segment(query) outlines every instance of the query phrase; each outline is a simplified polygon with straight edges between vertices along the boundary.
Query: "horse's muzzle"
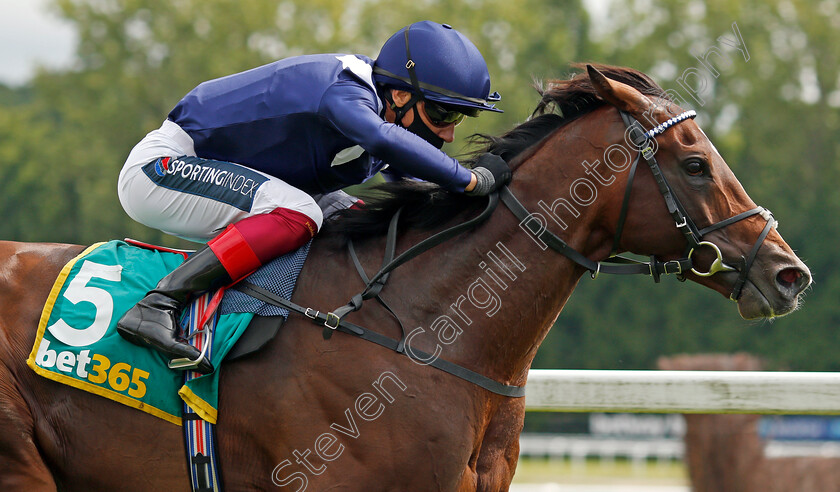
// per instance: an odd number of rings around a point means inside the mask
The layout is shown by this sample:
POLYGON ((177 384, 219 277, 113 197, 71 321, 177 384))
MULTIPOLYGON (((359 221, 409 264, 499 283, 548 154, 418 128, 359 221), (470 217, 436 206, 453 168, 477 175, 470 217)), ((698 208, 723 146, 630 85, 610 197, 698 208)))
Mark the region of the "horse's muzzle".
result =
POLYGON ((811 285, 812 279, 809 269, 797 259, 792 263, 778 263, 770 268, 757 270, 749 276, 738 304, 740 314, 744 319, 769 318, 783 316, 798 308, 801 294, 811 285))

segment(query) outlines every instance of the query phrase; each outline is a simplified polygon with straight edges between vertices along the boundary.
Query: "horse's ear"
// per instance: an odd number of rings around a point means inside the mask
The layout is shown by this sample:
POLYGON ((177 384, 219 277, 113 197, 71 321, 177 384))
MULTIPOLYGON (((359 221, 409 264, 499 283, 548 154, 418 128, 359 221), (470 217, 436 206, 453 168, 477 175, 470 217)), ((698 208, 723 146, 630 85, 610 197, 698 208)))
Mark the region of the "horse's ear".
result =
POLYGON ((631 113, 642 113, 646 111, 651 103, 642 93, 630 86, 621 82, 609 79, 605 75, 592 65, 587 65, 587 71, 592 84, 599 96, 612 105, 623 111, 631 113))

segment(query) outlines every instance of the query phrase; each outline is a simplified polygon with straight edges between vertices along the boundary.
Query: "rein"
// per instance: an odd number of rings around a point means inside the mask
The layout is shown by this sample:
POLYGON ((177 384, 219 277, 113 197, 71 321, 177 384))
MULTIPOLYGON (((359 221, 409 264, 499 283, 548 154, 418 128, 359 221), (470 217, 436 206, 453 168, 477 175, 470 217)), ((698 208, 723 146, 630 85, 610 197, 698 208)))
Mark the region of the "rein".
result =
POLYGON ((352 298, 348 304, 326 314, 308 307, 302 307, 267 290, 246 281, 239 282, 233 288, 270 304, 282 307, 310 318, 313 322, 324 326, 323 333, 324 339, 329 339, 334 331, 340 331, 380 345, 399 353, 403 353, 422 364, 433 367, 477 385, 493 393, 508 397, 525 397, 525 386, 506 385, 432 354, 411 348, 405 349, 406 332, 403 325, 395 313, 379 295, 391 271, 407 261, 452 238, 477 226, 489 218, 498 205, 499 199, 497 193, 489 196, 488 204, 482 213, 476 217, 440 232, 420 242, 394 258, 399 210, 394 216, 389 225, 383 266, 374 277, 369 279, 364 271, 352 245, 352 241, 348 243, 348 250, 359 273, 366 284, 365 290, 352 298), (344 320, 342 316, 361 308, 363 301, 375 297, 396 319, 402 330, 402 338, 398 340, 385 336, 344 320))
POLYGON ((739 275, 730 294, 732 301, 739 298, 759 249, 772 228, 778 226, 769 210, 759 207, 740 213, 701 229, 692 220, 669 184, 653 154, 650 140, 676 124, 696 116, 696 111, 690 110, 670 119, 649 131, 644 131, 640 123, 627 113, 619 112, 639 152, 631 165, 610 257, 602 261, 591 260, 541 225, 533 225, 533 214, 526 209, 507 186, 488 196, 488 203, 483 212, 474 218, 444 230, 416 244, 395 257, 400 209, 394 215, 389 224, 382 266, 373 277, 368 277, 357 256, 352 240, 348 242, 348 252, 360 276, 365 283, 365 289, 335 311, 324 313, 308 307, 303 307, 248 282, 240 282, 234 288, 263 301, 302 314, 323 327, 323 339, 329 339, 334 331, 341 331, 372 342, 475 384, 491 392, 508 397, 523 397, 525 387, 504 384, 441 358, 410 348, 406 351, 406 331, 398 316, 380 296, 391 271, 408 261, 444 242, 478 226, 490 217, 501 200, 528 230, 548 246, 589 271, 594 280, 600 273, 615 274, 645 274, 659 282, 661 275, 675 274, 682 279, 689 271, 699 276, 710 276, 722 271, 738 271, 739 275), (634 179, 640 158, 644 158, 653 175, 675 225, 688 241, 684 258, 660 262, 652 254, 648 263, 616 255, 627 214, 634 179), (742 255, 737 268, 724 263, 720 247, 702 238, 707 234, 755 215, 761 215, 767 222, 747 256, 742 255), (361 308, 364 300, 375 298, 396 320, 403 332, 400 340, 390 338, 344 320, 344 316, 361 308), (717 255, 707 272, 698 271, 693 265, 693 253, 703 247, 711 247, 717 255))

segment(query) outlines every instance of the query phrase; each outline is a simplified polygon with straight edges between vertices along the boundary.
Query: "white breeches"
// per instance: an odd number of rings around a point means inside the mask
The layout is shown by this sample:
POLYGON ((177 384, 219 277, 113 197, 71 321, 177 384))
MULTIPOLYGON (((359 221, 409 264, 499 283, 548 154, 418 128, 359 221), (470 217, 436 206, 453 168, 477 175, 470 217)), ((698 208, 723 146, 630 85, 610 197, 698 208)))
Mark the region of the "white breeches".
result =
MULTIPOLYGON (((215 236, 230 224, 251 216, 269 212, 277 208, 286 208, 305 214, 321 227, 324 215, 321 208, 313 197, 277 178, 235 163, 207 160, 196 157, 192 138, 175 123, 166 120, 160 128, 151 132, 133 148, 119 176, 118 193, 121 204, 130 217, 145 225, 182 238, 203 243, 215 236)), ((350 206, 354 200, 342 192, 326 194, 323 206, 335 209, 350 206)))

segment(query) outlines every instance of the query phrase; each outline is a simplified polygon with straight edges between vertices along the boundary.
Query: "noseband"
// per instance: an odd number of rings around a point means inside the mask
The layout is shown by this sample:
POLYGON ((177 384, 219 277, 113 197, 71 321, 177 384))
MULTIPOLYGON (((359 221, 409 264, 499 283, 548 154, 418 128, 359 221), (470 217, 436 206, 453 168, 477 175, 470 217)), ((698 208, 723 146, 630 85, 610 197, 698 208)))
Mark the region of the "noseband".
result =
POLYGON ((720 221, 702 229, 697 227, 671 188, 654 156, 651 140, 676 124, 696 116, 696 111, 690 110, 674 117, 648 131, 644 131, 640 123, 627 113, 619 111, 623 121, 629 131, 630 138, 639 150, 629 170, 628 178, 610 257, 602 262, 592 261, 571 247, 541 224, 534 224, 533 216, 521 204, 507 187, 501 189, 501 199, 532 233, 549 246, 590 271, 593 279, 601 273, 618 274, 644 274, 652 276, 655 282, 659 282, 661 274, 676 274, 681 281, 689 270, 697 276, 708 277, 720 272, 738 271, 739 274, 729 298, 738 301, 751 267, 762 244, 772 228, 778 226, 770 211, 760 206, 720 221), (649 262, 643 262, 630 258, 615 255, 618 249, 629 205, 633 182, 640 157, 644 159, 651 171, 677 229, 683 234, 687 242, 685 257, 680 259, 661 262, 652 255, 649 262), (707 234, 758 214, 767 222, 749 253, 742 256, 735 267, 724 263, 720 248, 714 242, 702 240, 707 234), (717 256, 707 271, 703 272, 694 267, 692 258, 695 252, 704 247, 711 248, 717 256))

